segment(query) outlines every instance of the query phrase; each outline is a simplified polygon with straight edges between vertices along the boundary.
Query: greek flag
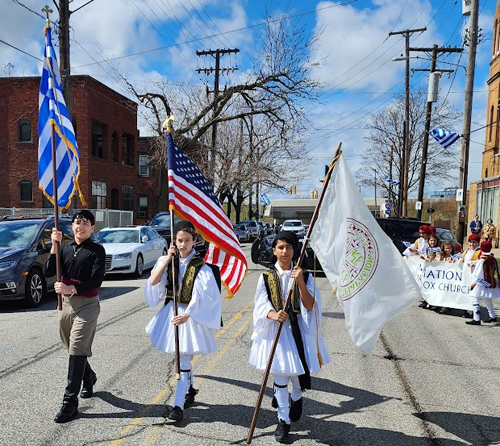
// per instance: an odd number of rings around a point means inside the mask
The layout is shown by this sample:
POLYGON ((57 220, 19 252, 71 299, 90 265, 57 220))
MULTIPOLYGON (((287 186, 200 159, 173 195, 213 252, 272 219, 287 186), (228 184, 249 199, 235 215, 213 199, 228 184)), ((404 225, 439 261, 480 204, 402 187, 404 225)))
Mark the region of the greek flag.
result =
POLYGON ((396 180, 393 179, 387 176, 386 177, 386 181, 390 184, 396 186, 400 184, 400 181, 396 180))
POLYGON ((56 167, 57 205, 63 210, 68 207, 74 194, 78 192, 83 205, 87 206, 78 186, 78 178, 80 173, 79 156, 74 129, 64 100, 60 74, 55 53, 51 39, 51 27, 47 25, 44 31, 46 41, 44 61, 40 87, 39 102, 39 120, 38 173, 39 187, 47 198, 54 204, 54 186, 53 163, 56 167), (54 138, 56 160, 53 160, 52 145, 52 138, 54 138))
POLYGON ((481 278, 477 278, 479 279, 476 279, 476 282, 481 285, 482 285, 487 288, 490 288, 491 286, 491 284, 485 280, 481 278))
POLYGON ((460 139, 460 135, 456 133, 449 131, 437 128, 430 131, 429 133, 442 147, 447 148, 453 144, 460 139))
POLYGON ((269 205, 271 202, 267 194, 263 193, 260 197, 260 202, 265 205, 269 205))

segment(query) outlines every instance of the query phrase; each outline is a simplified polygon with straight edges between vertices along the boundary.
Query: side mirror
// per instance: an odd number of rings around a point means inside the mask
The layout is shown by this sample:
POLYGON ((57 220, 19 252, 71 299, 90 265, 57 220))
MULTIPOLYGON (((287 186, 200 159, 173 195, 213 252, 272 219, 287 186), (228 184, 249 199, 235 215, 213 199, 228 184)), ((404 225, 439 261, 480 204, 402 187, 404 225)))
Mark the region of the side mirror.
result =
POLYGON ((144 235, 141 239, 142 243, 146 243, 149 239, 148 236, 144 235))

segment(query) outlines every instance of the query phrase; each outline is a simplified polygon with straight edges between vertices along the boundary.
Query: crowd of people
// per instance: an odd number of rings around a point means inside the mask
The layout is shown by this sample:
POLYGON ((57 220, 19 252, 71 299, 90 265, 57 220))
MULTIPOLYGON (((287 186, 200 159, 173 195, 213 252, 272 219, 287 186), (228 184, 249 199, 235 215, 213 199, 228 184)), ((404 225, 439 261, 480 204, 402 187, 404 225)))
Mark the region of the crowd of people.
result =
MULTIPOLYGON (((477 215, 470 225, 472 232, 468 239, 468 248, 459 253, 455 252, 452 241, 440 241, 435 228, 431 225, 423 225, 419 227, 419 238, 402 253, 406 256, 417 256, 428 262, 446 262, 462 264, 464 268, 469 268, 470 272, 469 294, 471 298, 472 311, 463 310, 463 316, 471 319, 465 323, 471 325, 481 325, 479 301, 483 301, 488 311, 489 317, 483 321, 487 323, 498 322, 493 303, 493 299, 500 298, 500 275, 497 262, 492 252, 493 245, 491 240, 496 236, 496 229, 490 218, 484 228, 477 215)), ((447 307, 436 307, 423 300, 419 307, 434 310, 441 314, 448 314, 451 309, 447 307)))

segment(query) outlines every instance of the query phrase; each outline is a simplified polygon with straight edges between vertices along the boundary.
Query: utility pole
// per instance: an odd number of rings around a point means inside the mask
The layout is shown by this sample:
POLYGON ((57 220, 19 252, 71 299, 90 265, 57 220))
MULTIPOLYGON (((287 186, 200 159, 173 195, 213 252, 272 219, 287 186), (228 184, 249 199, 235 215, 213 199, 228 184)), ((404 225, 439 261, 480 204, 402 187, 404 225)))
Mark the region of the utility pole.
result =
MULTIPOLYGON (((203 72, 208 75, 209 74, 214 73, 214 87, 213 92, 214 96, 213 107, 213 119, 218 114, 217 109, 218 105, 219 87, 219 77, 221 72, 232 72, 239 69, 236 67, 220 67, 220 59, 222 55, 234 53, 238 53, 239 49, 236 48, 232 49, 222 49, 203 51, 196 51, 197 56, 213 56, 215 59, 215 67, 207 68, 199 68, 195 71, 199 73, 203 72)), ((209 159, 210 172, 215 172, 215 160, 217 128, 217 124, 215 122, 212 126, 212 130, 211 155, 209 159)), ((207 87, 207 95, 210 93, 207 87)))
MULTIPOLYGON (((462 199, 460 204, 465 207, 467 202, 468 169, 469 157, 470 133, 472 114, 473 92, 474 85, 475 65, 476 54, 478 38, 478 12, 479 0, 471 0, 469 31, 470 40, 467 67, 465 91, 464 113, 461 145, 460 168, 459 189, 462 189, 462 199)), ((457 240, 462 243, 466 234, 466 221, 457 211, 457 240)))
POLYGON ((415 32, 422 32, 426 31, 426 27, 422 28, 409 30, 407 29, 402 31, 390 32, 389 36, 401 34, 405 35, 405 113, 403 135, 404 135, 403 154, 403 162, 402 189, 400 186, 399 199, 399 215, 405 217, 407 216, 407 201, 408 195, 409 173, 410 146, 409 135, 409 114, 410 108, 409 103, 410 81, 409 83, 410 69, 409 52, 410 36, 415 32))
POLYGON ((423 201, 425 181, 429 136, 431 118, 432 108, 432 104, 437 98, 437 91, 434 91, 436 98, 431 97, 431 88, 438 85, 434 83, 433 73, 452 72, 454 70, 436 69, 436 64, 438 53, 457 52, 462 52, 463 48, 439 48, 435 43, 432 48, 410 48, 410 51, 420 51, 427 52, 432 51, 431 62, 431 66, 429 70, 425 69, 416 69, 412 71, 430 71, 429 84, 429 91, 426 108, 426 114, 424 136, 422 151, 422 159, 419 178, 418 196, 417 201, 421 203, 421 205, 417 211, 417 219, 421 221, 422 215, 423 201))

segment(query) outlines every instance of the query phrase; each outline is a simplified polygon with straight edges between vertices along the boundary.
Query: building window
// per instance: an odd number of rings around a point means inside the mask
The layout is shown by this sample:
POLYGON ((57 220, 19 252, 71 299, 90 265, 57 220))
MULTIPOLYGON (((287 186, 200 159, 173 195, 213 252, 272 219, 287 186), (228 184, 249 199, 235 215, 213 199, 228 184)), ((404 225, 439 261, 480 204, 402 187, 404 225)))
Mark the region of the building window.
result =
POLYGON ((125 165, 134 166, 134 139, 132 135, 127 133, 122 133, 122 163, 125 165))
POLYGON ((148 196, 139 196, 138 205, 138 217, 143 218, 148 218, 148 196))
POLYGON ((122 185, 122 210, 126 210, 133 211, 134 209, 134 190, 133 186, 126 185, 122 185))
POLYGON ((54 206, 51 202, 46 196, 46 195, 42 193, 42 208, 46 209, 50 208, 54 208, 54 206))
POLYGON ((493 125, 494 119, 494 108, 495 107, 491 106, 490 113, 489 134, 489 142, 493 141, 492 140, 493 125))
POLYGON ((106 147, 107 126, 99 121, 92 120, 92 133, 91 137, 92 151, 92 156, 100 158, 106 158, 106 154, 105 151, 106 147))
POLYGON ((149 155, 145 154, 140 154, 138 157, 138 175, 141 177, 148 177, 150 176, 149 167, 149 155))
POLYGON ((19 184, 19 200, 22 202, 31 202, 33 201, 32 188, 32 183, 33 182, 25 180, 27 181, 20 181, 19 184))
POLYGON ((31 132, 31 122, 28 120, 20 120, 18 124, 18 142, 30 142, 32 141, 31 132))
POLYGON ((107 209, 107 186, 106 182, 93 180, 92 183, 92 209, 107 209))

